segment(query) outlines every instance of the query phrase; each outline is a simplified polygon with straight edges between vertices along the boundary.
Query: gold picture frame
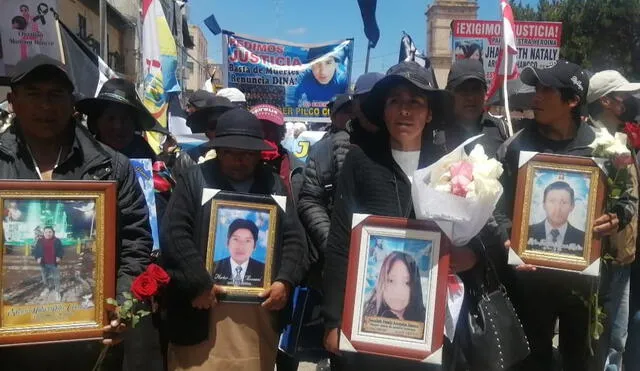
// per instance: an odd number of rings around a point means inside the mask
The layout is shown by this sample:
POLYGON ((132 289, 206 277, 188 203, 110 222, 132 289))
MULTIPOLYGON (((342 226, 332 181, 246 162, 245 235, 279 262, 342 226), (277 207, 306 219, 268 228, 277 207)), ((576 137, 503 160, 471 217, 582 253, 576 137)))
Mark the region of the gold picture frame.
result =
POLYGON ((0 346, 94 339, 102 339, 102 328, 109 323, 105 301, 108 297, 115 297, 115 252, 116 182, 55 181, 51 182, 31 181, 1 181, 0 186, 0 203, 4 211, 0 231, 2 245, 0 249, 0 346))
POLYGON ((255 303, 264 300, 258 296, 272 285, 273 278, 276 245, 279 241, 279 230, 280 226, 277 203, 269 196, 243 194, 234 194, 222 192, 212 200, 206 259, 206 267, 212 276, 215 284, 222 286, 226 293, 218 298, 222 301, 231 302, 244 302, 255 303), (240 268, 239 272, 234 270, 240 268))
POLYGON ((597 164, 589 158, 543 154, 537 154, 519 170, 512 234, 512 247, 524 263, 549 268, 581 272, 585 270, 600 257, 601 241, 593 233, 592 228, 595 218, 604 210, 605 178, 597 164), (547 204, 546 197, 555 189, 562 194, 569 195, 569 203, 565 202, 560 206, 553 205, 551 200, 547 204), (554 219, 564 221, 564 224, 553 222, 554 219), (553 228, 554 223, 562 227, 553 228), (558 236, 553 238, 554 229, 558 236), (550 238, 559 240, 550 242, 550 238))

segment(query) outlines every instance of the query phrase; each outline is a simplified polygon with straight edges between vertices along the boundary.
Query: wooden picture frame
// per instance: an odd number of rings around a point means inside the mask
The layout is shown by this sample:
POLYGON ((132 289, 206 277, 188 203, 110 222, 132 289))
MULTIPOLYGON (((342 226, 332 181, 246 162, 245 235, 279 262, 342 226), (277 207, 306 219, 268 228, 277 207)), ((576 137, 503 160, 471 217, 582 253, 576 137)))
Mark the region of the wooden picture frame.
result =
POLYGON ((450 241, 435 222, 354 214, 342 323, 339 346, 342 351, 359 352, 437 364, 441 363, 447 295, 447 283, 449 264, 450 241), (408 285, 404 280, 410 277, 408 285))
POLYGON ((592 231, 594 220, 604 211, 606 192, 606 176, 596 162, 592 158, 521 152, 521 156, 532 157, 519 168, 515 202, 509 264, 531 264, 541 267, 595 275, 599 274, 599 260, 601 252, 601 241, 592 231))
POLYGON ((0 231, 2 246, 0 250, 0 346, 95 339, 102 339, 103 327, 109 324, 105 301, 115 297, 116 205, 116 182, 61 181, 0 181, 0 203, 4 210, 0 231))
POLYGON ((217 192, 212 201, 206 259, 206 268, 211 273, 215 284, 222 286, 226 294, 218 296, 219 301, 241 303, 259 303, 265 300, 258 296, 270 287, 274 278, 277 246, 280 242, 279 204, 273 196, 226 192, 217 192), (250 250, 249 245, 254 246, 250 250), (241 268, 238 272, 234 271, 241 268))

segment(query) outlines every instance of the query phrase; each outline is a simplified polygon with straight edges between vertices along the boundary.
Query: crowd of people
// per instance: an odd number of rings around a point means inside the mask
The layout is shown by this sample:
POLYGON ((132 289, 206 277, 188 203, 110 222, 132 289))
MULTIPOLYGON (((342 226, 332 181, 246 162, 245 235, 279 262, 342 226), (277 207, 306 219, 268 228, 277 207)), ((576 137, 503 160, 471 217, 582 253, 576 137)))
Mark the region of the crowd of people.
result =
MULTIPOLYGON (((604 128, 613 134, 638 126, 640 84, 631 83, 615 70, 590 73, 564 59, 546 69, 526 68, 521 73, 522 82, 536 89, 530 105, 534 118, 522 120, 511 137, 505 120, 488 112, 485 103, 487 83, 481 62, 470 58, 454 62, 445 89, 438 89, 430 72, 413 62, 400 62, 385 73, 366 73, 358 78, 353 92, 336 95, 329 104, 332 124, 324 138, 313 146, 304 165, 281 145, 286 129, 283 111, 265 101, 249 107, 242 90, 224 89, 215 94, 200 90, 189 99, 187 123, 193 133, 204 133, 209 141, 187 152, 168 139, 158 155, 143 138, 144 131, 157 131, 171 138, 142 105, 131 82, 119 78, 107 81, 96 97, 75 101, 74 87, 63 64, 41 55, 19 62, 11 79, 10 103, 13 117, 0 135, 0 175, 1 179, 117 181, 117 291, 127 291, 133 279, 155 260, 172 278, 151 319, 132 329, 116 317, 104 330, 103 343, 112 346, 102 370, 284 370, 297 370, 301 353, 279 350, 280 336, 286 325, 301 327, 310 322, 322 323, 320 331, 302 330, 301 338, 326 350, 314 359, 319 368, 335 370, 485 370, 477 365, 495 350, 477 339, 472 324, 478 303, 472 292, 488 265, 494 268, 521 322, 530 351, 509 365, 509 370, 640 370, 640 267, 635 259, 638 224, 638 165, 630 166, 631 182, 608 208, 596 213, 590 233, 604 243, 601 273, 597 278, 525 264, 513 267, 507 263, 517 187, 520 151, 591 157, 596 128, 604 128), (415 219, 411 192, 414 172, 432 164, 468 139, 484 133, 466 148, 469 152, 477 143, 503 164, 503 197, 482 232, 467 245, 451 248, 450 274, 460 276, 466 292, 455 332, 445 337, 441 367, 394 357, 339 351, 353 213, 415 219), (286 203, 277 211, 281 230, 274 244, 278 258, 258 304, 232 303, 220 299, 226 293, 207 268, 207 248, 211 229, 212 203, 205 200, 204 189, 270 196, 286 196, 286 203), (148 208, 128 158, 150 158, 156 165, 156 209, 160 226, 160 255, 153 256, 148 208), (597 339, 591 331, 592 308, 583 301, 597 285, 604 316, 603 331, 597 339), (293 304, 296 286, 309 291, 308 305, 293 304), (77 117, 86 116, 86 125, 77 117)), ((2 370, 91 370, 101 348, 97 341, 0 347, 0 363, 2 370)), ((250 268, 259 233, 256 222, 237 218, 228 228, 228 244, 245 244, 224 263, 230 283, 255 275, 250 268)), ((413 258, 396 253, 379 259, 389 276, 397 260, 404 263, 412 290, 422 290, 413 258)), ((366 305, 370 313, 394 312, 395 305, 383 295, 366 305)), ((418 302, 413 317, 425 318, 425 303, 418 302)), ((377 282, 381 293, 393 282, 377 282)), ((567 235, 566 221, 555 231, 567 235)), ((629 148, 635 155, 637 142, 630 140, 629 148)), ((560 186, 548 192, 569 193, 560 186)), ((508 338, 514 334, 495 333, 495 337, 508 338)), ((488 357, 509 358, 501 352, 488 357)))

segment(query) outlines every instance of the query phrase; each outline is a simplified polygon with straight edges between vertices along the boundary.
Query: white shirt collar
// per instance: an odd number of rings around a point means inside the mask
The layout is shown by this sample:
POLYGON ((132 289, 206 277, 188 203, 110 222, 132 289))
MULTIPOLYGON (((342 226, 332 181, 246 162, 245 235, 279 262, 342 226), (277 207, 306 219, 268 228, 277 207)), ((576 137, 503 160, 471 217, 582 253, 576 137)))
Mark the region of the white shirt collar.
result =
POLYGON ((249 260, 240 265, 236 263, 233 259, 234 258, 230 258, 231 268, 231 279, 235 278, 236 272, 236 267, 238 267, 238 266, 242 268, 240 275, 243 281, 248 267, 249 260))
POLYGON ((559 228, 553 228, 547 219, 545 219, 545 227, 546 237, 547 241, 552 242, 554 237, 550 234, 553 229, 557 229, 559 232, 559 234, 557 238, 557 243, 563 244, 565 235, 568 228, 568 223, 565 223, 559 228))

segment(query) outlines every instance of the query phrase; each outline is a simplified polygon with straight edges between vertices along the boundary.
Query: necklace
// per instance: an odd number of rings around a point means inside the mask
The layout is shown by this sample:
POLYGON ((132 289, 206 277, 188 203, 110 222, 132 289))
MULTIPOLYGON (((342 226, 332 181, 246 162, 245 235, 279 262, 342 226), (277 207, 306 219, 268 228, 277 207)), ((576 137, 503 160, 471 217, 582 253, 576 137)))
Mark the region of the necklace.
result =
MULTIPOLYGON (((26 146, 29 153, 32 159, 33 164, 38 175, 40 180, 43 180, 42 174, 30 148, 31 147, 27 144, 26 146)), ((62 152, 62 146, 60 146, 59 149, 56 161, 53 167, 52 171, 53 171, 58 167, 62 152)))

